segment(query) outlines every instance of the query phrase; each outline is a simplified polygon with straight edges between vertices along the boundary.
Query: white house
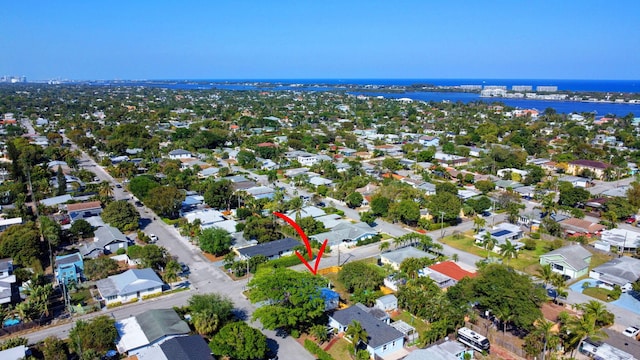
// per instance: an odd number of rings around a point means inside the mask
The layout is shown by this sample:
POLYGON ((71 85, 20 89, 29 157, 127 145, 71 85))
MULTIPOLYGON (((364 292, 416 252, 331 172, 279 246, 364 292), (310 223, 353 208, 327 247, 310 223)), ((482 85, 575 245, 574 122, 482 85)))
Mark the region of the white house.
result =
POLYGON ((376 299, 375 303, 375 307, 386 312, 393 311, 397 310, 398 306, 398 299, 393 294, 389 294, 376 299))
POLYGON ((297 160, 301 165, 306 166, 311 166, 317 163, 318 159, 316 155, 308 153, 309 154, 302 154, 297 157, 297 160))
POLYGON ((142 299, 145 296, 161 293, 165 285, 155 272, 149 268, 143 269, 131 269, 120 274, 111 276, 106 279, 97 280, 96 285, 101 296, 107 305, 119 302, 124 303, 142 299))
POLYGON ((183 149, 175 149, 177 150, 173 150, 168 153, 170 159, 177 159, 175 160, 192 158, 193 157, 191 153, 190 152, 183 149))

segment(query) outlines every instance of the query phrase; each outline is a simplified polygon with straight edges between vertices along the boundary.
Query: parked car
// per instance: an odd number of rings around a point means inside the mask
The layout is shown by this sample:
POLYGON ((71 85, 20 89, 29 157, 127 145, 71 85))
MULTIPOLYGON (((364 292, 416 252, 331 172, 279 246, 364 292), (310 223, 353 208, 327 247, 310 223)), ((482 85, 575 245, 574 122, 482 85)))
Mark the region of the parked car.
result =
POLYGON ((159 240, 158 236, 154 234, 150 234, 149 237, 149 243, 155 243, 159 240))
POLYGON ((187 266, 184 262, 180 262, 179 264, 181 268, 182 273, 186 273, 190 271, 188 264, 187 266))
POLYGON ((625 223, 630 224, 632 224, 637 221, 636 220, 635 216, 632 216, 630 217, 626 219, 625 218, 625 223))
POLYGON ((638 338, 638 336, 640 333, 640 327, 636 326, 631 326, 627 328, 623 331, 623 335, 634 338, 638 338))

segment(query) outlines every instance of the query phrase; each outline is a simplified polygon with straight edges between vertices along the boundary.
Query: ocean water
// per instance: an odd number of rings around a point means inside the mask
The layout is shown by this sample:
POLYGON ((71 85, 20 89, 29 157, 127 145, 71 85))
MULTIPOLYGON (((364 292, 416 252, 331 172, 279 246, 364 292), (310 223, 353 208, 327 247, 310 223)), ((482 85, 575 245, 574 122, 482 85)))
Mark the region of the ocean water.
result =
POLYGON ((382 96, 386 98, 409 98, 415 100, 440 102, 444 101, 468 103, 473 101, 498 102, 517 108, 532 108, 542 111, 548 108, 553 108, 559 113, 595 113, 598 117, 610 114, 624 116, 630 113, 640 117, 640 104, 597 103, 568 101, 554 101, 499 98, 482 98, 476 93, 446 92, 407 92, 403 93, 379 91, 350 91, 344 86, 350 84, 388 86, 396 85, 427 84, 442 86, 475 85, 494 85, 510 87, 516 85, 547 86, 557 86, 559 90, 579 91, 640 93, 640 80, 552 80, 530 79, 370 79, 252 79, 221 80, 209 79, 211 80, 165 80, 128 82, 127 81, 90 83, 94 85, 121 86, 140 86, 192 90, 216 89, 241 91, 246 90, 255 90, 334 91, 348 91, 351 95, 382 96))

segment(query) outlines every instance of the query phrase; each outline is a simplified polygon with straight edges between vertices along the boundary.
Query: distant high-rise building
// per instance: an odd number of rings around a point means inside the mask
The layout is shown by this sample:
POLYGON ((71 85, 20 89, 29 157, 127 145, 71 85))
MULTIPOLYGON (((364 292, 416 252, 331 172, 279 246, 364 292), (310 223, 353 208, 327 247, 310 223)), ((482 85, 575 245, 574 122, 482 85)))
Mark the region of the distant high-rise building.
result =
POLYGON ((24 76, 9 76, 5 75, 5 76, 0 77, 0 83, 25 83, 27 82, 27 78, 24 76))
POLYGON ((529 85, 513 85, 512 88, 513 91, 525 92, 526 91, 531 91, 533 90, 533 86, 529 85))
POLYGON ((556 92, 558 91, 558 87, 556 86, 537 86, 536 89, 537 92, 556 92))
POLYGON ((480 90, 482 89, 482 85, 460 85, 460 88, 466 90, 480 90))
POLYGON ((484 86, 484 89, 489 90, 507 90, 507 86, 489 85, 488 86, 484 86))

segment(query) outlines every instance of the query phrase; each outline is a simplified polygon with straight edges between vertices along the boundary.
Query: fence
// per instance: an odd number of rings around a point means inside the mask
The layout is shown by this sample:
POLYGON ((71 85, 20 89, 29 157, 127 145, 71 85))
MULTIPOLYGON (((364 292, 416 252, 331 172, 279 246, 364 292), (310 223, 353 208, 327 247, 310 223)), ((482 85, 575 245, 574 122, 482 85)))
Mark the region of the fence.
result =
POLYGON ((13 334, 19 332, 33 328, 39 325, 38 324, 38 323, 34 321, 27 323, 22 323, 14 325, 8 327, 4 327, 0 328, 0 337, 13 334))
POLYGON ((465 323, 465 326, 479 334, 480 334, 488 338, 492 345, 496 345, 519 357, 527 359, 530 358, 524 351, 524 350, 518 342, 514 342, 513 336, 510 333, 504 334, 500 331, 494 329, 492 324, 489 320, 480 319, 481 325, 468 322, 465 323))

